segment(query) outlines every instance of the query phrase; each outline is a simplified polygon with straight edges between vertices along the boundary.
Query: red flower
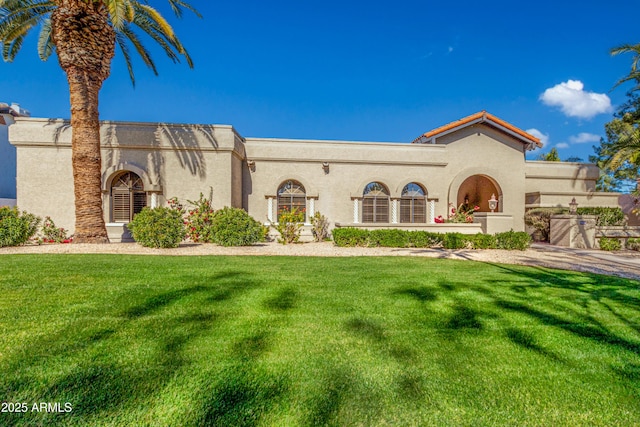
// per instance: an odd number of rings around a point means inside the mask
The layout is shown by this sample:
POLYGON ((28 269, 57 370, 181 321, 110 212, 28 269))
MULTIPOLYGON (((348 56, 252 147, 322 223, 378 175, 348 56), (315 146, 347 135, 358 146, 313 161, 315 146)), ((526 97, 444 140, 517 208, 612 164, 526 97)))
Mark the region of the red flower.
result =
POLYGON ((474 211, 478 211, 480 208, 480 207, 476 205, 475 207, 474 205, 474 211))

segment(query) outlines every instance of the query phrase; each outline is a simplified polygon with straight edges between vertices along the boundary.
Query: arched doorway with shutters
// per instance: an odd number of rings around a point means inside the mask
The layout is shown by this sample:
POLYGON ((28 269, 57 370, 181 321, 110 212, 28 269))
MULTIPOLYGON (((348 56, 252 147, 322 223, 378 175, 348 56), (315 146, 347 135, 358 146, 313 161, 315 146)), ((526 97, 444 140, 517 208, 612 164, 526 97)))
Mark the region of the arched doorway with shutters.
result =
POLYGON ((110 221, 116 223, 127 223, 131 221, 134 215, 140 212, 147 204, 147 193, 145 192, 143 180, 135 172, 125 171, 115 176, 111 183, 110 193, 111 208, 110 211, 110 221))

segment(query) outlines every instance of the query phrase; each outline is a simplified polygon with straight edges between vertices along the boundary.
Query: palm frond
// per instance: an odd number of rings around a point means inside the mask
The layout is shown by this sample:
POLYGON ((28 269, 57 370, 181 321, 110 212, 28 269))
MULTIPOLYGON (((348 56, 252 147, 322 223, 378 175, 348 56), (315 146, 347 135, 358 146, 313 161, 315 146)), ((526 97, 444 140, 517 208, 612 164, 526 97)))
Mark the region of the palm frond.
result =
POLYGON ((168 0, 173 11, 175 15, 179 18, 181 18, 183 13, 183 8, 188 10, 195 14, 198 18, 202 18, 202 15, 192 6, 184 1, 180 0, 168 0))
POLYGON ((55 48, 51 38, 51 25, 50 18, 43 19, 41 30, 38 41, 38 48, 39 56, 44 62, 48 59, 55 48))
MULTIPOLYGON (((138 34, 145 34, 161 47, 167 56, 174 62, 180 62, 181 56, 185 58, 188 65, 193 68, 192 59, 176 35, 171 25, 157 10, 150 6, 148 0, 99 0, 105 5, 112 26, 116 33, 116 43, 123 55, 132 83, 135 87, 135 78, 133 70, 132 52, 136 52, 156 76, 158 72, 149 51, 144 46, 138 34), (138 33, 133 31, 137 27, 138 33)), ((0 50, 5 61, 11 61, 21 48, 24 40, 29 31, 37 26, 41 26, 38 41, 38 53, 41 59, 46 60, 56 50, 52 38, 51 14, 59 5, 59 0, 0 0, 0 50)), ((167 0, 174 14, 180 18, 186 10, 192 12, 200 18, 200 13, 185 0, 167 0)))
MULTIPOLYGON (((155 75, 159 75, 149 52, 140 41, 136 34, 132 31, 129 25, 126 25, 121 31, 120 41, 124 42, 127 40, 131 42, 139 56, 143 59, 143 61, 148 68, 150 68, 155 75)), ((132 83, 136 82, 132 78, 132 83)))
POLYGON ((129 76, 133 86, 135 87, 135 77, 132 63, 130 54, 127 45, 125 35, 121 31, 116 34, 116 42, 122 53, 128 70, 129 76))
POLYGON ((628 53, 633 53, 634 55, 631 66, 631 70, 628 75, 618 80, 614 86, 614 89, 620 85, 629 81, 637 81, 637 86, 635 87, 640 87, 640 71, 638 67, 640 63, 640 43, 635 45, 627 44, 623 45, 613 48, 610 52, 612 56, 628 53))

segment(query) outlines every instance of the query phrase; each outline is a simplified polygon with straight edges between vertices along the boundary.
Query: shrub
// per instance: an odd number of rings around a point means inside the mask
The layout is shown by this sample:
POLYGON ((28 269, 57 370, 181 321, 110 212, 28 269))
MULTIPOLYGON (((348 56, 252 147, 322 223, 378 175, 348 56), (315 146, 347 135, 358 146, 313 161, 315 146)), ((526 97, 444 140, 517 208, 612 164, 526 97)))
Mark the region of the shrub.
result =
POLYGON ((226 246, 248 246, 264 240, 265 236, 264 227, 247 213, 242 209, 229 207, 225 207, 216 211, 212 216, 212 223, 208 231, 213 242, 219 245, 226 246))
POLYGON ((601 250, 608 251, 613 251, 620 250, 622 247, 620 240, 617 238, 600 237, 599 241, 599 245, 601 250))
POLYGON ((315 212, 313 217, 311 218, 312 230, 315 242, 325 241, 329 236, 329 226, 330 224, 327 218, 319 212, 315 212))
POLYGON ((626 222, 624 214, 620 207, 611 208, 613 207, 579 207, 577 210, 577 214, 582 215, 597 215, 596 226, 620 226, 625 225, 626 222))
POLYGON ((468 240, 466 238, 463 234, 454 232, 455 233, 446 233, 443 237, 443 248, 448 249, 460 249, 467 248, 468 244, 468 240))
POLYGON ((378 247, 378 246, 403 248, 408 246, 408 232, 403 230, 395 229, 378 229, 369 232, 369 246, 378 247))
MULTIPOLYGON (((564 208, 537 208, 529 210, 525 214, 525 223, 533 228, 540 233, 541 241, 549 241, 550 217, 557 214, 568 214, 568 209, 564 208)), ((613 208, 607 207, 578 207, 577 212, 578 215, 593 215, 597 216, 596 222, 596 226, 621 226, 625 224, 626 220, 622 209, 618 207, 613 208)))
POLYGON ((52 219, 48 216, 46 216, 42 226, 42 241, 49 243, 57 243, 68 242, 70 241, 67 236, 67 231, 63 228, 57 227, 52 219))
POLYGON ((439 233, 435 233, 423 231, 412 231, 407 233, 408 246, 413 247, 420 248, 424 248, 441 247, 443 242, 443 235, 439 233))
POLYGON ((640 238, 629 238, 627 241, 626 248, 631 250, 640 251, 640 238))
POLYGON ((568 212, 566 209, 560 208, 535 208, 525 212, 525 223, 536 230, 540 236, 540 240, 547 242, 549 241, 550 225, 550 219, 552 215, 560 214, 568 212))
POLYGON ((507 232, 499 233, 495 234, 498 249, 513 250, 526 250, 530 246, 531 242, 531 237, 528 233, 524 232, 516 232, 512 230, 507 232))
POLYGON ((278 221, 275 227, 280 234, 279 243, 285 244, 298 242, 305 215, 303 210, 299 210, 294 207, 291 211, 285 210, 281 211, 278 216, 278 221))
POLYGON ((497 239, 495 235, 483 234, 484 233, 479 233, 473 236, 473 249, 493 249, 497 248, 497 239))
POLYGON ((143 246, 155 248, 170 248, 177 247, 186 236, 182 215, 180 211, 175 209, 161 207, 153 209, 146 207, 131 220, 127 227, 131 230, 134 240, 143 246))
MULTIPOLYGON (((214 211, 211 205, 211 200, 204 197, 202 193, 200 193, 199 199, 195 201, 187 200, 194 208, 187 210, 185 222, 187 237, 194 242, 209 243, 214 242, 213 232, 212 227, 214 219, 214 211)), ((182 211, 182 208, 178 203, 177 208, 182 211)))
POLYGON ((332 232, 333 239, 336 246, 343 247, 354 247, 359 246, 361 247, 368 246, 369 238, 369 230, 357 228, 352 228, 349 227, 345 228, 335 228, 332 232))
POLYGON ((17 246, 25 243, 36 234, 40 222, 40 218, 32 214, 25 212, 20 213, 17 208, 1 207, 0 210, 0 247, 9 246, 17 246))

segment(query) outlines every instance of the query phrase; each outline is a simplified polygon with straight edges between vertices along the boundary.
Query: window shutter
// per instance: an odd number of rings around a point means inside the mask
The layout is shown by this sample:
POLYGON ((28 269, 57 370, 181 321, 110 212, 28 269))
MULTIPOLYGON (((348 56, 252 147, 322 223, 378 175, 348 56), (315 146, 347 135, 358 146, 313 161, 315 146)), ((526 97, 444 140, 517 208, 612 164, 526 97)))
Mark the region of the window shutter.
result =
POLYGON ((128 189, 117 188, 113 188, 112 191, 113 220, 115 222, 130 222, 130 194, 128 189))

